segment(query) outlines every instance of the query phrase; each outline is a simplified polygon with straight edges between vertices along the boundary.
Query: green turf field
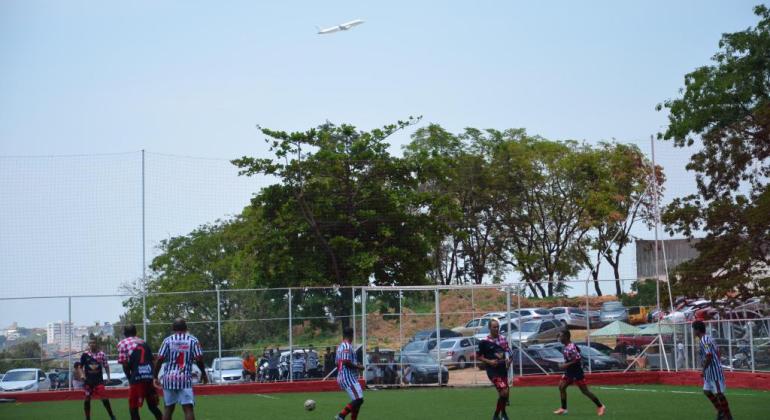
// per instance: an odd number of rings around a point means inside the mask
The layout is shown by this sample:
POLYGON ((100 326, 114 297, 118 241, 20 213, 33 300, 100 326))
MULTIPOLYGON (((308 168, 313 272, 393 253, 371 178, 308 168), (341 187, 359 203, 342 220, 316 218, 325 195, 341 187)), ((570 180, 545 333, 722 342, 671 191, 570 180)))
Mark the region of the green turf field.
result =
MULTIPOLYGON (((364 420, 425 419, 491 419, 496 396, 493 388, 446 388, 442 389, 422 389, 366 391, 364 404, 359 418, 364 420)), ((315 419, 330 420, 346 402, 346 395, 340 392, 331 393, 212 396, 198 396, 196 408, 197 419, 315 419), (307 399, 316 399, 318 408, 310 413, 303 410, 303 402, 307 399)), ((647 420, 670 419, 711 419, 716 417, 708 401, 697 388, 652 386, 622 387, 608 387, 596 386, 592 389, 607 407, 606 419, 634 419, 647 420)), ((533 387, 513 389, 509 414, 512 419, 553 419, 551 412, 559 406, 558 391, 554 388, 533 387)), ((82 402, 57 402, 56 403, 0 404, 0 419, 82 419, 82 402)), ((770 419, 770 392, 734 390, 727 393, 735 419, 770 419)), ((596 418, 594 406, 576 389, 569 389, 569 418, 596 418)), ((129 419, 126 400, 117 400, 113 403, 118 419, 129 419)), ((101 404, 97 402, 93 404, 93 419, 108 419, 101 404)), ((143 408, 142 419, 151 419, 150 412, 143 408)), ((178 407, 174 417, 182 420, 182 414, 178 407)))

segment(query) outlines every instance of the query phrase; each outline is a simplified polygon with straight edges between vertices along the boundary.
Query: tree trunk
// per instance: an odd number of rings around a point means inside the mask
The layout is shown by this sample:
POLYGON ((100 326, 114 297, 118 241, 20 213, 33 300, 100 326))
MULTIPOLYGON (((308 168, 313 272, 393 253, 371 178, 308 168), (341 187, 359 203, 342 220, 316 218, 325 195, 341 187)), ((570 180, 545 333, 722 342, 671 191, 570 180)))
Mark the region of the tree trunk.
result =
POLYGON ((553 273, 549 273, 548 276, 548 297, 553 297, 554 284, 553 283, 553 273))
POLYGON ((540 291, 542 297, 547 297, 546 292, 545 290, 540 283, 535 283, 537 287, 540 291))
POLYGON ((527 282, 530 289, 533 295, 533 297, 538 298, 538 294, 537 289, 535 286, 535 284, 530 281, 531 282, 527 282))
POLYGON ((594 281, 594 285, 597 296, 602 296, 602 292, 600 288, 600 281, 599 283, 598 278, 599 274, 598 271, 592 271, 592 276, 594 281))
POLYGON ((621 298, 622 292, 622 288, 620 280, 619 268, 619 264, 611 264, 613 267, 614 274, 615 278, 616 288, 616 295, 621 298))

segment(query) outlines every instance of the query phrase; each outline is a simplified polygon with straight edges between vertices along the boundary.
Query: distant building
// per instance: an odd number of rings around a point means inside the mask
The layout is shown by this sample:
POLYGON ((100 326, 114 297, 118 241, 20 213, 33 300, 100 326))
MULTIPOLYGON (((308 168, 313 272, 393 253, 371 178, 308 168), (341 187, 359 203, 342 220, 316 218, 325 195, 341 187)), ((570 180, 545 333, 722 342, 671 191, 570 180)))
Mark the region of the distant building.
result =
POLYGON ((55 344, 60 351, 69 351, 69 337, 72 335, 73 327, 72 323, 60 320, 55 322, 48 322, 46 332, 47 336, 46 340, 47 344, 55 344))
POLYGON ((655 259, 655 240, 636 240, 636 255, 637 279, 646 279, 655 278, 658 274, 662 280, 666 278, 666 266, 669 272, 682 263, 693 259, 700 255, 695 246, 700 240, 695 238, 691 240, 685 239, 670 239, 658 241, 658 266, 656 272, 655 259))

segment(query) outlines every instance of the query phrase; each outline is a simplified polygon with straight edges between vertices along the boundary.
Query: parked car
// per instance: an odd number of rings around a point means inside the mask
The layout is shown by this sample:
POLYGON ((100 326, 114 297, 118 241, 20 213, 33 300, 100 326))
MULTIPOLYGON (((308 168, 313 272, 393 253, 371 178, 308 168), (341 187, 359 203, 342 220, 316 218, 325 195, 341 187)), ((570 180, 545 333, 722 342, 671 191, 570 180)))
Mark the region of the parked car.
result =
MULTIPOLYGON (((534 346, 526 349, 525 354, 529 356, 543 368, 541 369, 532 363, 535 369, 530 368, 533 372, 531 373, 543 373, 543 371, 549 373, 560 372, 559 364, 564 363, 564 357, 560 351, 551 347, 542 347, 534 346)), ((525 367, 525 373, 527 373, 526 364, 522 363, 525 367)))
POLYGON ((619 320, 624 322, 628 322, 628 312, 621 302, 615 301, 608 302, 603 302, 600 313, 600 322, 607 324, 619 320))
POLYGON ((116 361, 108 361, 108 364, 110 372, 110 378, 108 381, 106 371, 103 371, 103 377, 105 386, 110 387, 116 387, 129 386, 128 378, 127 378, 123 369, 123 366, 116 361))
POLYGON ((558 322, 550 320, 543 320, 539 321, 533 321, 525 322, 521 327, 520 331, 514 332, 512 330, 510 337, 512 341, 519 342, 523 344, 529 344, 556 341, 560 332, 562 331, 562 327, 558 322))
MULTIPOLYGON (((210 381, 215 384, 224 384, 241 383, 242 381, 243 368, 242 359, 239 357, 224 357, 222 358, 215 358, 212 362, 211 368, 207 369, 210 381)), ((283 354, 280 358, 283 359, 283 354)))
POLYGON ((590 345, 586 342, 579 343, 579 344, 588 346, 600 352, 605 355, 609 356, 614 350, 613 348, 598 342, 592 341, 590 345))
POLYGON ((554 315, 554 319, 560 322, 564 327, 579 328, 587 328, 588 325, 586 312, 578 308, 572 307, 555 307, 550 309, 550 312, 554 315))
POLYGON ((403 366, 403 377, 405 383, 414 384, 435 384, 439 382, 439 371, 441 375, 441 384, 447 384, 449 378, 447 366, 441 366, 436 359, 426 354, 403 354, 401 357, 401 363, 403 366))
POLYGON ((0 384, 0 390, 4 392, 35 391, 49 390, 51 386, 50 381, 46 374, 40 369, 29 368, 25 369, 14 369, 7 371, 0 384))
POLYGON ((648 316, 650 312, 650 309, 644 306, 636 306, 628 308, 628 322, 633 325, 635 325, 647 323, 648 316))
POLYGON ((432 339, 428 340, 413 341, 405 345, 400 351, 404 354, 427 354, 436 347, 436 339, 432 339))
POLYGON ((49 371, 51 372, 46 372, 46 376, 48 377, 50 384, 51 384, 49 389, 53 390, 58 389, 58 382, 57 380, 58 376, 58 372, 54 371, 49 371))
POLYGON ((463 326, 456 327, 451 330, 464 336, 473 336, 485 327, 487 327, 491 318, 475 318, 468 322, 463 326))
MULTIPOLYGON (((489 336, 490 332, 488 326, 483 328, 477 333, 472 337, 477 341, 483 340, 489 336)), ((500 329, 499 333, 505 336, 508 332, 508 322, 501 321, 500 329)), ((517 325, 512 321, 510 324, 512 334, 518 334, 518 329, 517 325)))
MULTIPOLYGON (((419 331, 409 340, 411 341, 417 341, 431 339, 435 339, 437 335, 436 329, 429 329, 425 330, 419 331)), ((442 339, 446 338, 457 337, 462 336, 462 334, 449 329, 439 329, 442 339)))
MULTIPOLYGON (((467 365, 475 359, 477 348, 477 344, 475 338, 471 337, 457 337, 446 339, 441 341, 440 348, 440 357, 437 358, 442 364, 448 367, 455 367, 459 369, 464 369, 467 365)), ((439 351, 435 347, 430 351, 431 357, 435 358, 439 351)))

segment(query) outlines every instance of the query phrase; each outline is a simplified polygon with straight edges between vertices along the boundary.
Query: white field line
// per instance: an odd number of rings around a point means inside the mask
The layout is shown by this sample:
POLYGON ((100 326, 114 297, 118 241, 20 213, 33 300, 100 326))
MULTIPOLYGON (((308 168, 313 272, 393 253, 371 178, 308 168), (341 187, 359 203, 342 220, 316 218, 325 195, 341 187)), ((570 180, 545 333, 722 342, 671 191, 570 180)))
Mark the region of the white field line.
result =
POLYGON ((271 395, 263 394, 254 394, 255 396, 264 398, 277 400, 280 398, 271 395))
MULTIPOLYGON (((612 387, 602 386, 597 386, 597 388, 607 390, 616 390, 634 392, 640 392, 663 393, 682 394, 699 395, 703 392, 693 391, 688 391, 666 390, 647 389, 629 388, 612 387)), ((730 392, 728 389, 727 396, 733 395, 742 396, 758 396, 755 394, 750 394, 730 392)))

